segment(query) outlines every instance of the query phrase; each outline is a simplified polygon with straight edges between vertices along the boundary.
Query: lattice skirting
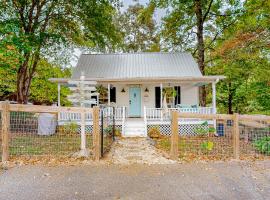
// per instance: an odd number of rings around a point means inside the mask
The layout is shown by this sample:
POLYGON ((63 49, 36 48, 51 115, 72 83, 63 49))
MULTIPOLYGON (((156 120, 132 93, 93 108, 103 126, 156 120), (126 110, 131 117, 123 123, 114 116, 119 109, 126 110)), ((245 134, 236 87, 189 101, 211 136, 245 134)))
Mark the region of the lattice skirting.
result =
MULTIPOLYGON (((207 130, 209 127, 209 125, 197 124, 183 124, 178 126, 179 134, 180 135, 194 135, 198 134, 198 131, 196 130, 200 129, 207 130)), ((148 133, 151 128, 157 128, 160 132, 162 135, 166 135, 167 136, 171 135, 171 125, 169 124, 160 124, 156 125, 152 124, 148 124, 147 127, 147 131, 148 133)))

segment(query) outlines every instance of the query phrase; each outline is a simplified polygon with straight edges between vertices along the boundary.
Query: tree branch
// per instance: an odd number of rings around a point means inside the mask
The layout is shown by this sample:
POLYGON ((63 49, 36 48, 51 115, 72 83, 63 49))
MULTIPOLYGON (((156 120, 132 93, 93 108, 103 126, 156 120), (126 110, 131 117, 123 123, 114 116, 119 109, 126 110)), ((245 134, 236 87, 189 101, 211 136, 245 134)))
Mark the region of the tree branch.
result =
POLYGON ((203 17, 203 23, 206 19, 206 18, 208 15, 210 11, 213 1, 214 0, 211 0, 208 7, 206 12, 205 13, 203 17))

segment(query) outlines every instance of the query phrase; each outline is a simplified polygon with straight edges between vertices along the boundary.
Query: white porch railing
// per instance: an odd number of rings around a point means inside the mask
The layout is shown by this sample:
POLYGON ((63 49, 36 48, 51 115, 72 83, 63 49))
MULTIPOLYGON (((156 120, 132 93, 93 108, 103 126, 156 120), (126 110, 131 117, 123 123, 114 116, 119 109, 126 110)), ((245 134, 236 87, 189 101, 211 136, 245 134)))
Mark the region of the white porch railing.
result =
POLYGON ((170 108, 166 110, 162 108, 149 108, 145 107, 144 110, 144 117, 146 121, 158 121, 169 120, 171 116, 171 111, 174 110, 178 111, 179 112, 186 112, 195 113, 206 114, 210 114, 215 113, 212 111, 214 111, 212 107, 207 107, 189 108, 170 108))
MULTIPOLYGON (((80 113, 68 113, 60 112, 58 120, 61 121, 72 121, 76 122, 81 120, 81 116, 80 113)), ((125 107, 115 107, 115 120, 124 120, 126 110, 125 107)), ((104 109, 104 115, 108 116, 113 114, 113 109, 112 107, 108 107, 104 109)), ((90 112, 91 113, 86 113, 86 121, 92 121, 93 119, 92 113, 90 112)))

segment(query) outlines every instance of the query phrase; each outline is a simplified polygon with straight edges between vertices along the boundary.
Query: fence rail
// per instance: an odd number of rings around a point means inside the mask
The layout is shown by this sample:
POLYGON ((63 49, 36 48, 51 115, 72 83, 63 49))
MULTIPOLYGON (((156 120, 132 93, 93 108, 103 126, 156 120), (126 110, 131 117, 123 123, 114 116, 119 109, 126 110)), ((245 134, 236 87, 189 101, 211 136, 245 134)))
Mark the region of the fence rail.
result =
POLYGON ((170 156, 174 159, 179 157, 179 155, 190 155, 194 156, 203 155, 212 155, 217 154, 221 157, 228 157, 232 156, 233 158, 238 160, 242 154, 247 153, 244 155, 253 154, 251 155, 259 154, 263 156, 270 156, 270 116, 260 115, 243 115, 235 114, 231 115, 227 114, 211 114, 189 113, 180 113, 176 111, 172 111, 171 131, 172 131, 170 139, 170 156), (206 130, 201 130, 203 134, 199 133, 194 136, 183 136, 179 135, 179 120, 184 118, 194 118, 208 120, 218 120, 222 121, 223 125, 228 123, 228 119, 233 125, 225 132, 220 137, 214 129, 211 134, 210 129, 206 130), (257 128, 249 128, 252 126, 257 128))
POLYGON ((93 148, 93 154, 96 159, 100 159, 100 138, 99 115, 99 108, 97 107, 92 108, 76 107, 61 107, 45 106, 29 105, 9 104, 9 102, 0 102, 1 124, 1 140, 0 138, 1 146, 0 157, 2 153, 2 162, 8 161, 10 156, 25 155, 57 155, 62 154, 69 155, 78 151, 86 153, 88 148, 93 148), (57 117, 61 113, 67 113, 71 115, 76 114, 79 118, 80 129, 77 128, 78 124, 68 124, 64 126, 57 126, 57 117), (92 135, 86 133, 86 119, 93 115, 93 131, 92 135), (94 137, 97 141, 93 140, 94 137))

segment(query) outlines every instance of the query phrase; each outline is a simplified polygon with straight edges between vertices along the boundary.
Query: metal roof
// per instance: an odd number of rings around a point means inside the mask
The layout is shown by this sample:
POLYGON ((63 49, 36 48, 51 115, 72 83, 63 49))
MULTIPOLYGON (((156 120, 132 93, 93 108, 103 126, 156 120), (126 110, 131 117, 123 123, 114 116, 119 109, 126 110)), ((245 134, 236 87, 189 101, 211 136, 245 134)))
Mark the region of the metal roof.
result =
POLYGON ((79 59, 78 63, 72 74, 72 79, 78 79, 83 71, 86 79, 92 78, 111 79, 120 79, 149 78, 188 77, 203 77, 196 62, 190 53, 150 53, 135 53, 113 54, 82 54, 79 59))

